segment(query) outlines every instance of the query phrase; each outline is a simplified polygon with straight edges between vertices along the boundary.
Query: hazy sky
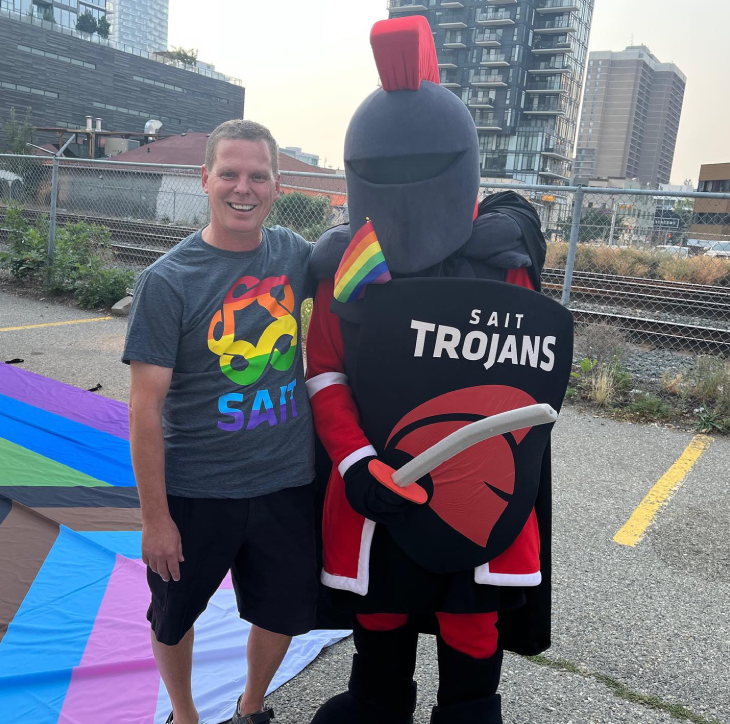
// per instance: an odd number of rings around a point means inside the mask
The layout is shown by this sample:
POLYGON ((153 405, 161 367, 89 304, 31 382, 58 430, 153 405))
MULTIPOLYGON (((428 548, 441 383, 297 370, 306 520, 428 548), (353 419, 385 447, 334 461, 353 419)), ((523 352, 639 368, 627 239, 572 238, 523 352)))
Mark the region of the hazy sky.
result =
MULTIPOLYGON (((369 44, 369 29, 375 21, 387 17, 386 0, 170 0, 169 44, 199 49, 199 59, 216 64, 216 69, 242 79, 246 90, 245 117, 267 124, 282 146, 296 146, 320 156, 320 164, 341 166, 345 129, 356 107, 377 85, 377 74, 369 44)), ((688 79, 672 177, 673 184, 690 177, 696 183, 701 163, 730 162, 730 60, 728 32, 730 25, 730 2, 723 0, 596 0, 590 44, 590 50, 621 50, 632 42, 646 44, 660 60, 676 62, 688 79)))

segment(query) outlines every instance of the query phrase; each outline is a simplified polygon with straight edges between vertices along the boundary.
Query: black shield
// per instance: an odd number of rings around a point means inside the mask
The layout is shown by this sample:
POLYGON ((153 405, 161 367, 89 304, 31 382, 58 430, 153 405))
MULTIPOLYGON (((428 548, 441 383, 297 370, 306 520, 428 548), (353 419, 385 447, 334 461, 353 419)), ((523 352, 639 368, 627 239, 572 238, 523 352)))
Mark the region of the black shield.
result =
MULTIPOLYGON (((573 329, 571 312, 540 294, 511 284, 476 279, 398 279, 366 290, 364 319, 361 330, 355 392, 366 434, 383 459, 396 469, 442 438, 469 423, 508 410, 544 402, 559 410, 568 384, 572 360, 573 329)), ((440 573, 464 570, 490 561, 508 548, 527 522, 537 494, 542 458, 553 425, 543 425, 499 436, 473 446, 442 465, 421 481, 429 494, 429 503, 412 509, 398 525, 389 526, 390 533, 407 554, 427 569, 440 573)))

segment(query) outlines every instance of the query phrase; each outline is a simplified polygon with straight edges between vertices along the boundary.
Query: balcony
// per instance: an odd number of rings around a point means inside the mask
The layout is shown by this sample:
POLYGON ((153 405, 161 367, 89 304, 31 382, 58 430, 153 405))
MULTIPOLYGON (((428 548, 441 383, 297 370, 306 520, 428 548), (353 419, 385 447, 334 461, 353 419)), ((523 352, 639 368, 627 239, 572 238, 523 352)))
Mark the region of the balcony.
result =
POLYGON ((424 4, 425 0, 389 0, 388 8, 391 13, 399 13, 412 12, 425 11, 429 8, 424 4))
POLYGON ((446 88, 461 88, 460 74, 454 73, 450 73, 446 71, 442 71, 440 74, 440 85, 446 88))
POLYGON ((530 116, 539 115, 545 115, 558 116, 565 115, 566 109, 563 104, 556 104, 547 103, 543 104, 536 104, 526 107, 523 113, 530 116))
POLYGON ((450 29, 465 29, 469 26, 464 21, 463 13, 457 12, 452 13, 446 13, 440 20, 438 24, 439 27, 450 29))
POLYGON ((557 81, 537 81, 527 84, 526 89, 526 93, 531 94, 559 94, 568 95, 568 89, 564 87, 563 82, 559 80, 557 81))
POLYGON ((557 144, 554 146, 547 146, 541 153, 542 156, 553 159, 565 162, 569 162, 572 160, 569 155, 569 148, 567 145, 557 144))
POLYGON ((574 52, 574 48, 572 44, 568 43, 557 43, 555 44, 539 44, 531 49, 533 54, 538 55, 543 55, 570 54, 574 52))
POLYGON ((538 174, 547 178, 555 180, 560 180, 568 182, 571 180, 569 176, 566 176, 551 170, 539 170, 538 174))
POLYGON ((501 121, 495 117, 493 113, 485 113, 477 112, 474 119, 475 125, 478 131, 501 131, 502 129, 501 121))
POLYGON ((483 31, 477 33, 475 37, 475 43, 480 46, 485 47, 497 47, 501 46, 502 34, 501 32, 487 32, 483 31))
POLYGON ((507 76, 505 75, 493 73, 487 73, 473 72, 470 76, 470 85, 477 87, 507 87, 507 76))
POLYGON ((503 11, 488 11, 476 14, 476 22, 480 25, 491 27, 515 25, 515 22, 510 12, 501 10, 503 11))
POLYGON ((465 35, 457 34, 459 35, 454 35, 447 33, 445 40, 442 47, 449 49, 462 49, 467 47, 464 41, 466 40, 465 35))
POLYGON ((485 55, 480 63, 481 66, 492 67, 507 67, 510 65, 507 54, 501 53, 497 53, 495 54, 485 55))
POLYGON ((482 94, 473 94, 467 101, 467 105, 471 108, 492 110, 493 108, 494 99, 490 96, 482 94))
POLYGON ((574 65, 562 64, 540 64, 528 70, 528 73, 540 75, 541 74, 548 74, 569 73, 574 70, 574 65))
POLYGON ((442 0, 441 7, 451 9, 464 8, 464 4, 456 0, 442 0))
POLYGON ((491 6, 494 5, 508 5, 515 4, 519 1, 517 0, 487 0, 487 4, 491 6))
POLYGON ((554 20, 545 21, 537 23, 534 28, 534 32, 541 35, 550 34, 560 34, 575 33, 579 31, 573 15, 567 17, 557 18, 554 20))
POLYGON ((572 2, 569 0, 542 0, 536 9, 537 13, 541 14, 558 13, 577 12, 580 10, 580 6, 576 2, 572 2))

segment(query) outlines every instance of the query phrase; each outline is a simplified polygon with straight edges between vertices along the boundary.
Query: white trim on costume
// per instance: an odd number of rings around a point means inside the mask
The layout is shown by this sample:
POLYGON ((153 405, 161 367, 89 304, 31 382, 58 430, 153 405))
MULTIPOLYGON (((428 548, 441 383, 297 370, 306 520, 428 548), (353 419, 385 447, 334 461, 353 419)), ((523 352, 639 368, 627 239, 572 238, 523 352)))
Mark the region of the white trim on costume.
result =
POLYGON ((369 559, 372 540, 375 527, 375 522, 365 518, 362 532, 360 550, 358 558, 358 571, 356 579, 343 576, 339 576, 328 573, 323 569, 321 575, 321 582, 325 585, 331 588, 348 591, 359 595, 364 596, 368 593, 369 583, 369 559))
POLYGON ((497 573, 490 572, 489 563, 485 563, 475 569, 474 581, 479 584, 508 587, 534 587, 540 585, 542 578, 540 571, 527 574, 519 574, 497 573))
POLYGON ((336 372, 327 372, 318 375, 306 381, 305 385, 310 399, 318 392, 327 387, 337 384, 348 385, 348 378, 344 373, 336 372))
POLYGON ((366 457, 377 456, 377 453, 375 449, 372 445, 367 445, 357 450, 350 454, 341 461, 338 466, 338 471, 340 475, 344 479, 345 472, 354 464, 366 457))

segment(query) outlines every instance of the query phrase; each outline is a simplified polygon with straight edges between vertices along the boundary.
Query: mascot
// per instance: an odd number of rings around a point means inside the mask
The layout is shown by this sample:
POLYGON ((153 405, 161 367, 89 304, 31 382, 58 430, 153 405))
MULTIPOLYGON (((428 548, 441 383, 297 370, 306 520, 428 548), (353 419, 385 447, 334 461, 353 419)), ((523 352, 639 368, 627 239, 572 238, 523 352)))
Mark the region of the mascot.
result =
POLYGON ((352 616, 355 653, 348 690, 323 704, 312 724, 408 724, 416 706, 415 660, 419 632, 437 635, 439 689, 431 723, 502 722, 498 689, 503 649, 535 655, 550 645, 550 431, 568 382, 572 355, 572 318, 567 310, 538 293, 546 246, 532 204, 511 192, 491 195, 477 206, 480 175, 478 134, 468 109, 456 95, 441 86, 431 29, 423 16, 377 22, 370 36, 382 84, 357 110, 346 134, 345 153, 350 223, 328 230, 315 247, 312 262, 319 284, 309 329, 307 385, 317 432, 331 465, 323 508, 323 583, 335 608, 352 616))

